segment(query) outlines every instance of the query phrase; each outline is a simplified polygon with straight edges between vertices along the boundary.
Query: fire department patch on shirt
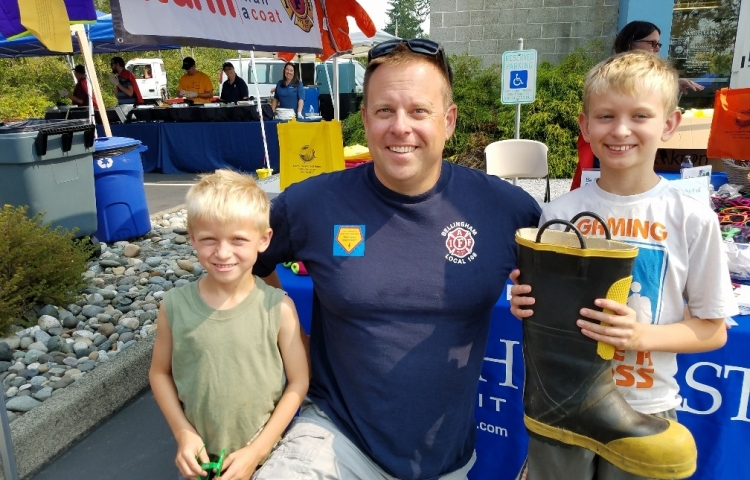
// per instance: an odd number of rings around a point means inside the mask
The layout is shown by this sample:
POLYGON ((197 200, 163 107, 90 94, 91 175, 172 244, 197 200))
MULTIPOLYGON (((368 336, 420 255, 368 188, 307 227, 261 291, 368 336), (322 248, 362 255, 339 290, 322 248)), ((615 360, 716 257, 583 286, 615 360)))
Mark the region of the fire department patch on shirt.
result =
POLYGON ((333 256, 364 256, 365 252, 365 225, 334 225, 334 229, 333 234, 334 238, 333 247, 333 256))
POLYGON ((473 226, 465 222, 453 222, 441 231, 441 235, 446 238, 445 243, 448 252, 445 256, 445 259, 454 264, 466 264, 472 261, 478 256, 474 251, 476 231, 473 226))

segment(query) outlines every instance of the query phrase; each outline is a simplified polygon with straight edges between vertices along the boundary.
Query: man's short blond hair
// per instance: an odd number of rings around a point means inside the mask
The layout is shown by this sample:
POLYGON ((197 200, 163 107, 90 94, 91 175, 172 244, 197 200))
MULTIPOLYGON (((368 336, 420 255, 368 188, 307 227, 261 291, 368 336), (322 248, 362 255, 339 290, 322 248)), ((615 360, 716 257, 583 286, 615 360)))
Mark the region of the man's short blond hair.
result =
POLYGON ((443 95, 444 109, 447 110, 453 103, 453 95, 451 81, 443 66, 441 58, 429 56, 414 52, 407 47, 405 43, 401 43, 390 53, 374 59, 368 63, 365 72, 363 84, 363 104, 367 109, 367 100, 370 80, 373 73, 379 66, 384 65, 398 66, 411 64, 418 61, 434 65, 438 71, 443 84, 443 95))
POLYGON ((667 61, 656 54, 647 51, 635 50, 615 55, 599 63, 590 70, 585 78, 583 104, 583 113, 587 115, 591 107, 591 96, 605 94, 612 91, 636 97, 640 96, 647 92, 661 92, 665 113, 669 114, 677 108, 679 88, 678 83, 678 73, 667 61))
POLYGON ((190 188, 186 195, 187 219, 187 227, 191 229, 191 222, 198 220, 214 221, 224 224, 239 221, 252 221, 260 231, 269 228, 270 205, 267 195, 257 184, 252 176, 225 169, 221 169, 209 174, 204 174, 199 177, 199 181, 190 188))

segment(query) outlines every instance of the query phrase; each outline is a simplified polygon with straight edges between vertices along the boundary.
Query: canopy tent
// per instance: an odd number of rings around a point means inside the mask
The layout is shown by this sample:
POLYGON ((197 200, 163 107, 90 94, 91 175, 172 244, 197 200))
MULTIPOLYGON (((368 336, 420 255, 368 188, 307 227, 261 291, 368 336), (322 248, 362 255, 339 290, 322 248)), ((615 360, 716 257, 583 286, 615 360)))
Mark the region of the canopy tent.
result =
MULTIPOLYGON (((114 54, 119 52, 148 51, 166 49, 180 49, 179 45, 150 45, 128 44, 115 38, 113 26, 112 15, 97 11, 97 21, 93 24, 75 24, 70 27, 72 37, 78 37, 77 41, 72 42, 73 52, 61 52, 49 50, 34 35, 26 35, 10 40, 0 36, 0 58, 10 58, 67 55, 70 60, 71 53, 83 55, 92 89, 98 103, 103 105, 98 82, 91 57, 91 53, 114 54)), ((107 135, 111 137, 111 133, 107 116, 102 116, 102 122, 107 135)), ((93 105, 89 106, 90 115, 93 119, 93 105)))
POLYGON ((377 30, 374 36, 368 38, 365 34, 358 30, 350 32, 350 37, 352 42, 353 48, 351 53, 343 56, 360 57, 366 57, 371 48, 381 43, 392 40, 396 40, 400 38, 381 30, 377 30))
MULTIPOLYGON (((351 52, 338 54, 333 57, 333 61, 336 62, 338 58, 355 58, 366 57, 370 49, 376 45, 381 43, 400 38, 381 30, 376 30, 375 35, 368 37, 361 31, 356 26, 353 22, 349 23, 350 30, 349 35, 352 44, 352 48, 351 52)), ((309 53, 305 54, 300 53, 296 55, 295 59, 298 64, 304 62, 315 62, 318 55, 309 53)), ((338 118, 338 88, 333 88, 331 84, 331 79, 327 78, 329 91, 335 92, 333 100, 336 118, 338 118)), ((279 56, 279 52, 254 52, 254 57, 259 58, 273 58, 282 60, 279 56)), ((244 55, 250 56, 251 51, 244 50, 238 50, 240 57, 244 55)), ((338 69, 334 69, 333 74, 334 78, 332 83, 337 84, 337 79, 338 69)), ((328 76, 328 69, 325 69, 326 77, 328 76)))
MULTIPOLYGON (((357 29, 351 28, 349 35, 353 46, 351 53, 343 53, 336 55, 339 58, 366 57, 370 49, 376 45, 383 42, 400 38, 381 30, 377 30, 374 36, 368 38, 364 33, 357 29)), ((298 62, 312 62, 316 60, 316 54, 309 53, 305 54, 300 53, 294 58, 298 62)), ((279 52, 261 52, 255 51, 255 58, 279 58, 279 52)), ((250 55, 250 52, 246 50, 241 50, 237 52, 241 55, 250 55)))
POLYGON ((322 49, 317 16, 312 0, 282 1, 279 7, 270 7, 267 2, 235 2, 231 0, 218 0, 206 2, 169 2, 165 0, 157 2, 137 2, 130 0, 111 0, 115 31, 118 39, 131 44, 156 44, 173 43, 185 46, 198 46, 235 49, 251 48, 257 51, 272 51, 279 49, 307 52, 318 52, 322 49))
MULTIPOLYGON (((320 20, 312 0, 281 1, 281 8, 266 8, 267 2, 250 2, 236 3, 232 0, 220 0, 206 2, 205 9, 200 2, 136 2, 128 0, 111 0, 111 4, 117 38, 125 43, 142 44, 174 43, 187 46, 201 46, 236 49, 251 48, 256 51, 274 51, 279 49, 306 52, 321 52, 322 41, 318 24, 320 20)), ((268 150, 260 100, 257 104, 265 153, 266 167, 270 169, 268 150)))
MULTIPOLYGON (((134 2, 126 0, 111 0, 115 31, 118 38, 129 43, 173 43, 190 46, 194 45, 249 50, 252 59, 259 52, 286 52, 303 53, 322 54, 321 58, 326 59, 339 53, 350 51, 349 22, 351 17, 359 28, 368 35, 376 33, 375 26, 364 8, 355 0, 282 0, 280 9, 266 9, 267 2, 249 2, 238 4, 230 0, 218 0, 206 3, 205 7, 199 2, 134 2)), ((337 69, 334 67, 334 93, 338 88, 337 69)))
MULTIPOLYGON (((97 11, 97 22, 84 27, 91 43, 93 53, 104 54, 115 54, 119 52, 127 52, 180 49, 180 45, 155 45, 129 44, 119 43, 115 36, 113 27, 112 16, 103 12, 97 11)), ((70 52, 56 52, 48 50, 37 38, 31 35, 27 35, 13 40, 8 40, 0 35, 0 58, 8 58, 63 55, 70 54, 70 52)), ((80 51, 78 43, 73 42, 74 53, 79 55, 80 51)))
MULTIPOLYGON (((33 24, 33 18, 22 18, 21 7, 18 0, 0 0, 0 37, 4 36, 10 38, 18 37, 32 33, 23 21, 33 29, 35 26, 28 22, 31 19, 33 24)), ((95 9, 93 1, 87 0, 63 0, 64 12, 67 16, 67 20, 71 23, 92 23, 96 21, 97 13, 95 9)), ((46 24, 45 27, 49 27, 49 22, 41 22, 46 24)), ((31 2, 26 2, 23 6, 27 6, 31 2)), ((51 6, 44 6, 48 10, 51 6)))

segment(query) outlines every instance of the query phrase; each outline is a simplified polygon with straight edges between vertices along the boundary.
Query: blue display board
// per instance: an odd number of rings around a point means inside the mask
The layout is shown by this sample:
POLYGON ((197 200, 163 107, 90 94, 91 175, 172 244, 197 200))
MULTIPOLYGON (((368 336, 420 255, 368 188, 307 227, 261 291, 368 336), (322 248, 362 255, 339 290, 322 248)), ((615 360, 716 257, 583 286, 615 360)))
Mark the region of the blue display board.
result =
MULTIPOLYGON (((707 353, 678 355, 679 370, 678 375, 683 401, 678 418, 692 432, 698 445, 698 470, 691 480, 713 480, 725 478, 750 479, 750 462, 746 461, 747 442, 750 437, 750 355, 747 347, 750 343, 750 317, 736 317, 739 326, 730 329, 727 345, 722 349, 707 353)), ((477 394, 476 412, 477 432, 477 461, 469 476, 470 480, 513 480, 521 467, 526 453, 528 438, 523 422, 522 396, 524 367, 521 346, 521 323, 510 314, 508 302, 504 295, 496 304, 493 314, 488 345, 477 394)), ((287 268, 279 267, 277 271, 283 286, 295 302, 302 325, 308 332, 311 319, 312 283, 309 276, 296 276, 287 268)))

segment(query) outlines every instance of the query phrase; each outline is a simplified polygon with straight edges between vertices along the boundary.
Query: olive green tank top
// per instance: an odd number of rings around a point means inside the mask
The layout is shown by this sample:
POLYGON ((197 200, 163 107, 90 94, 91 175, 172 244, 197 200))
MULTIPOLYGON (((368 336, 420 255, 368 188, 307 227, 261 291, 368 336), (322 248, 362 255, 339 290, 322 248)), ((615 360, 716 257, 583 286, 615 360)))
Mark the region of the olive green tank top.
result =
POLYGON ((209 454, 219 455, 224 448, 228 455, 254 439, 269 419, 285 388, 286 380, 281 355, 277 344, 280 325, 280 306, 284 295, 283 291, 267 285, 256 276, 256 286, 240 304, 228 310, 216 310, 207 305, 200 296, 197 281, 165 293, 168 322, 172 331, 172 374, 185 415, 204 441, 209 454))

